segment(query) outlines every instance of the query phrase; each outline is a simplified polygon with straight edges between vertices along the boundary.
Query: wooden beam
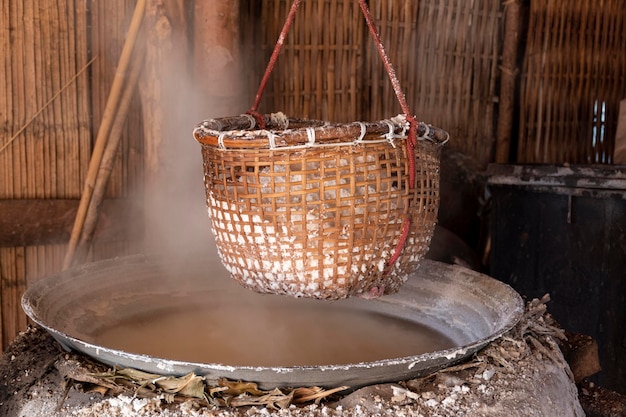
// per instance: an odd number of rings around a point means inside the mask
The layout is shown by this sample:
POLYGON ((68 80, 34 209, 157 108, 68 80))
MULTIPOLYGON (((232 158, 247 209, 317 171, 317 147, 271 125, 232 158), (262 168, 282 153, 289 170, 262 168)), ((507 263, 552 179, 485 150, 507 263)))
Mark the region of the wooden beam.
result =
MULTIPOLYGON (((65 199, 17 199, 15 200, 0 200, 0 247, 17 247, 50 244, 68 243, 73 223, 79 204, 79 200, 65 199)), ((95 234, 95 240, 108 241, 117 241, 131 239, 143 233, 140 226, 144 223, 139 220, 141 215, 140 209, 124 199, 108 199, 103 203, 101 216, 95 234)))

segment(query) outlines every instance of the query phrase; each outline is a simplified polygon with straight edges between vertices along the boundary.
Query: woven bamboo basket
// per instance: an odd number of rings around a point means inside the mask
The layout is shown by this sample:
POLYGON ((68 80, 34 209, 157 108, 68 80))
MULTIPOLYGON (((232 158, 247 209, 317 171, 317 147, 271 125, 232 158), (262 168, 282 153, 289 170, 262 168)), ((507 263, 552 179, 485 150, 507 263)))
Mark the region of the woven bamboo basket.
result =
POLYGON ((208 211, 221 261, 234 279, 244 286, 257 292, 323 299, 339 299, 355 295, 366 295, 372 291, 395 293, 427 252, 436 222, 439 200, 439 150, 449 137, 445 131, 419 123, 415 150, 415 187, 409 187, 409 168, 406 135, 408 124, 402 115, 389 120, 366 123, 333 124, 312 120, 290 119, 278 113, 263 116, 266 126, 259 130, 253 117, 246 115, 204 121, 195 128, 194 136, 202 146, 208 211), (411 221, 406 238, 401 238, 406 217, 411 221), (402 240, 401 253, 394 262, 390 262, 402 240))

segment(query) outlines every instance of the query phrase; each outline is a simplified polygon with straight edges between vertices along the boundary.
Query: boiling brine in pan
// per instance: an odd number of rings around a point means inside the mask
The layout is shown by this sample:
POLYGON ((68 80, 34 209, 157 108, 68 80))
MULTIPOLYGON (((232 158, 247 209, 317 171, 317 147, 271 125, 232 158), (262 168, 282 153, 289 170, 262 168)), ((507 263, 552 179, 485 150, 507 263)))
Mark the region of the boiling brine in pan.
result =
POLYGON ((300 366, 339 365, 398 358, 447 349, 457 345, 444 335, 423 325, 406 320, 371 312, 341 308, 326 303, 322 308, 300 307, 283 308, 264 306, 232 307, 223 305, 218 308, 207 306, 174 311, 163 311, 121 323, 95 336, 97 345, 127 352, 180 361, 245 366, 279 367, 300 366))

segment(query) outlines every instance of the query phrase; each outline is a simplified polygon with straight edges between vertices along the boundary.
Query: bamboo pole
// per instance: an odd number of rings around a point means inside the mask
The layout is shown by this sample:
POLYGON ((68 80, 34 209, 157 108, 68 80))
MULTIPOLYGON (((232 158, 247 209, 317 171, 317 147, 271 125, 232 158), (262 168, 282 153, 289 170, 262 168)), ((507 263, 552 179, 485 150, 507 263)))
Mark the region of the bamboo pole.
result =
POLYGON ((63 265, 63 269, 67 269, 71 265, 78 242, 80 238, 89 206, 105 147, 109 137, 125 82, 132 53, 142 22, 146 4, 146 0, 138 0, 133 15, 113 81, 110 93, 106 105, 90 161, 84 187, 63 265))
POLYGON ((23 131, 31 125, 33 121, 37 119, 42 112, 47 109, 49 105, 57 99, 67 88, 71 86, 74 82, 95 60, 98 56, 95 56, 85 64, 71 79, 48 100, 28 121, 19 128, 17 132, 12 135, 4 144, 0 146, 0 152, 4 151, 15 139, 20 136, 23 131))
POLYGON ((110 134, 104 150, 102 160, 98 172, 93 193, 85 218, 83 229, 73 257, 72 265, 83 263, 88 253, 98 221, 108 182, 111 175, 122 135, 122 131, 127 118, 129 109, 133 98, 141 71, 143 62, 144 50, 142 49, 134 54, 134 58, 131 64, 127 80, 119 102, 118 110, 111 128, 110 134))

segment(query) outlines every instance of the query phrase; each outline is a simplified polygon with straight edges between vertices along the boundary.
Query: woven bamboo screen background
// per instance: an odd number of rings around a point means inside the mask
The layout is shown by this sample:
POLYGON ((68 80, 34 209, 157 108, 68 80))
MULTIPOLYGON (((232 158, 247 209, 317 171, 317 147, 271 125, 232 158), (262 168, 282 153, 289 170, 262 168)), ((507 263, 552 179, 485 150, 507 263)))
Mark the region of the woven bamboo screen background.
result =
MULTIPOLYGON (((492 158, 494 141, 494 114, 501 30, 501 5, 499 0, 451 1, 429 0, 412 1, 398 0, 371 0, 370 8, 410 106, 420 120, 445 129, 452 135, 451 146, 472 156, 485 163, 492 158)), ((333 0, 307 0, 302 3, 275 69, 263 105, 265 111, 282 111, 290 115, 337 121, 376 120, 393 116, 401 112, 390 82, 367 29, 357 1, 333 0)), ((268 0, 261 2, 249 2, 248 15, 261 15, 260 19, 251 19, 251 24, 256 26, 256 42, 261 55, 257 59, 262 68, 271 53, 291 3, 285 0, 268 0)), ((255 88, 261 76, 256 73, 251 86, 255 88)))
MULTIPOLYGON (((0 25, 0 150, 0 200, 36 200, 63 201, 80 198, 91 152, 92 140, 98 127, 123 39, 128 25, 128 8, 132 9, 134 1, 90 2, 91 9, 87 10, 87 2, 74 0, 0 1, 3 16, 0 25), (91 56, 98 56, 90 65, 91 56)), ((32 246, 0 247, 0 346, 6 346, 27 324, 20 306, 21 295, 29 282, 61 270, 66 244, 60 243, 32 246)), ((123 197, 137 181, 142 168, 141 147, 141 121, 136 107, 130 119, 137 122, 128 124, 120 153, 108 189, 108 197, 123 197)), ((117 255, 128 246, 125 242, 100 242, 95 244, 93 258, 100 259, 117 255)))
MULTIPOLYGON (((80 196, 91 152, 135 0, 88 1, 68 0, 0 0, 0 190, 0 201, 76 202, 80 196)), ((610 163, 619 101, 626 97, 626 8, 621 0, 567 0, 525 1, 522 20, 527 23, 520 35, 519 92, 516 98, 511 163, 610 163)), ((410 105, 419 119, 451 132, 450 146, 484 163, 493 162, 499 94, 500 61, 503 48, 505 0, 369 0, 369 5, 410 105)), ((267 112, 282 111, 290 115, 337 121, 374 120, 396 115, 400 110, 380 59, 375 50, 356 0, 303 0, 259 110, 267 112)), ((4 347, 27 322, 18 303, 27 283, 60 270, 67 245, 61 241, 52 244, 9 247, 0 245, 0 342, 4 347)), ((241 81, 254 93, 288 11, 291 0, 240 0, 242 37, 247 78, 241 81)), ((145 156, 141 112, 137 103, 132 108, 107 193, 108 198, 122 199, 142 186, 145 156)), ((108 242, 97 238, 91 259, 105 258, 135 251, 133 242, 108 242)), ((192 12, 193 0, 184 3, 192 12)))
MULTIPOLYGON (((285 42, 262 102, 262 110, 269 112, 282 111, 291 116, 343 122, 354 121, 363 114, 363 97, 365 84, 363 43, 366 27, 357 1, 333 0, 308 0, 302 2, 285 42)), ((255 92, 283 25, 292 2, 283 0, 270 0, 261 2, 250 0, 244 0, 245 9, 243 14, 251 30, 244 34, 244 46, 254 51, 255 71, 250 71, 249 86, 251 91, 255 92)))
POLYGON ((519 135, 517 163, 611 163, 620 101, 626 97, 626 6, 622 0, 549 0, 530 2, 527 41, 521 79, 519 135))
MULTIPOLYGON (((500 0, 456 1, 421 0, 417 1, 374 1, 371 7, 375 17, 380 23, 381 36, 393 53, 393 59, 397 64, 397 71, 414 112, 419 119, 447 130, 451 136, 450 146, 484 163, 492 159, 494 131, 494 114, 499 53, 501 40, 501 17, 500 0)), ((368 111, 364 118, 377 119, 400 111, 380 61, 368 40, 368 78, 371 82, 368 111)))

